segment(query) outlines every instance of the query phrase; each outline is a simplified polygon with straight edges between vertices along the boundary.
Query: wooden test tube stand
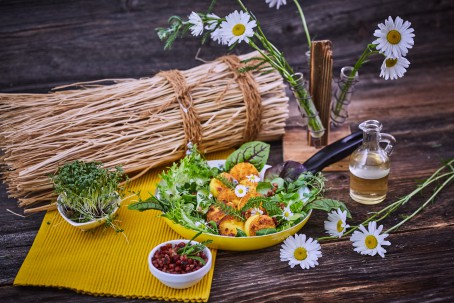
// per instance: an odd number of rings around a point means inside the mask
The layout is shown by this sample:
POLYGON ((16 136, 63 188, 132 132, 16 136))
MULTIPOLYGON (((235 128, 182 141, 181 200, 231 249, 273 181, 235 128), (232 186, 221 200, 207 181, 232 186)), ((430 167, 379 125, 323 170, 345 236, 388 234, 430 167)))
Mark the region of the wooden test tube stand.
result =
MULTIPOLYGON (((333 64, 331 43, 328 39, 321 41, 313 41, 311 47, 310 72, 310 83, 309 90, 313 99, 321 120, 326 129, 324 136, 321 139, 322 146, 329 144, 351 133, 349 126, 345 125, 338 127, 335 129, 330 129, 330 108, 332 93, 332 74, 333 64)), ((296 128, 286 128, 283 140, 283 153, 284 161, 289 160, 297 161, 302 163, 319 150, 312 145, 311 138, 306 129, 300 127, 296 128)), ((348 157, 340 161, 327 167, 325 171, 348 171, 348 157)))

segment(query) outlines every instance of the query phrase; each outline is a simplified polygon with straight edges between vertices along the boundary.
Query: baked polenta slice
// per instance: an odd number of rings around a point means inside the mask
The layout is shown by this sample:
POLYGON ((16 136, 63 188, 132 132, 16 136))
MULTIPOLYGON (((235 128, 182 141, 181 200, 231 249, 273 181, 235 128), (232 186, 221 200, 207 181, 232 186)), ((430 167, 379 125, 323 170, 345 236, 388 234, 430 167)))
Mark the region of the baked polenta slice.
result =
POLYGON ((219 232, 221 235, 235 237, 237 233, 237 229, 244 231, 244 227, 245 225, 244 223, 233 216, 229 215, 227 215, 222 218, 219 224, 219 232))
MULTIPOLYGON (((220 193, 220 192, 224 190, 229 189, 223 182, 216 178, 212 178, 209 185, 210 191, 212 195, 216 198, 220 193)), ((219 175, 225 178, 229 181, 233 183, 236 181, 232 175, 226 172, 224 172, 219 175)))
POLYGON ((230 175, 232 175, 239 182, 245 179, 247 179, 247 176, 253 175, 255 176, 259 176, 259 172, 253 164, 247 162, 243 162, 235 165, 230 171, 230 175))
POLYGON ((263 229, 272 228, 276 228, 276 225, 274 221, 270 216, 266 215, 263 215, 257 214, 248 218, 246 222, 245 223, 244 230, 247 236, 255 236, 257 231, 263 229))

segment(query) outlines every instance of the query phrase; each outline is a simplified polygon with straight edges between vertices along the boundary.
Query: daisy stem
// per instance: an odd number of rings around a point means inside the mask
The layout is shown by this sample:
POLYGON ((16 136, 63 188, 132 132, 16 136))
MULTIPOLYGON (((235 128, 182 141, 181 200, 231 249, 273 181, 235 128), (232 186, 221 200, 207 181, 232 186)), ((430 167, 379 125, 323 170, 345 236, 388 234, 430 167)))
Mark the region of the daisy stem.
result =
MULTIPOLYGON (((356 226, 352 226, 348 231, 343 234, 343 238, 344 237, 352 233, 359 228, 359 225, 365 225, 369 222, 373 220, 379 222, 387 217, 392 213, 403 205, 407 203, 412 197, 419 193, 425 188, 430 185, 444 178, 448 177, 441 186, 437 188, 430 198, 425 201, 420 207, 409 216, 400 222, 384 232, 388 233, 395 230, 408 221, 412 218, 428 205, 444 187, 450 183, 454 178, 454 170, 452 166, 454 159, 453 159, 441 167, 436 171, 427 179, 411 193, 375 213, 363 222, 356 226), (447 167, 451 168, 451 171, 440 175, 438 174, 447 167), (375 218, 380 217, 377 219, 375 218)), ((330 236, 322 237, 317 239, 318 241, 339 239, 338 237, 330 236)))
MULTIPOLYGON (((433 178, 440 170, 438 170, 435 173, 420 186, 419 186, 412 192, 406 196, 391 204, 376 213, 361 223, 360 225, 364 225, 373 220, 379 222, 389 216, 393 212, 405 204, 415 195, 422 191, 424 188, 433 183, 448 176, 453 175, 453 173, 446 173, 440 176, 433 178), (375 218, 384 213, 385 214, 377 219, 375 218)), ((347 232, 343 235, 345 236, 352 233, 355 230, 359 228, 359 225, 353 227, 347 232)), ((445 166, 441 167, 444 168, 445 166)))
MULTIPOLYGON (((257 30, 254 34, 254 37, 258 39, 261 43, 263 48, 269 53, 267 54, 262 50, 249 38, 248 44, 260 53, 270 65, 278 71, 294 90, 297 101, 304 110, 309 119, 308 122, 308 128, 312 137, 314 138, 318 138, 322 136, 325 129, 321 121, 312 99, 312 98, 306 88, 295 77, 295 73, 285 58, 282 52, 281 52, 267 39, 260 26, 259 22, 240 0, 236 1, 246 13, 247 12, 256 22, 257 30)), ((310 46, 310 39, 302 10, 298 3, 295 1, 300 12, 308 39, 309 44, 310 46)))
POLYGON ((260 53, 272 67, 276 69, 283 77, 287 79, 291 78, 291 76, 285 68, 273 60, 273 58, 272 58, 261 49, 251 40, 249 40, 249 45, 260 53))
POLYGON ((361 67, 366 61, 369 56, 379 52, 375 50, 375 45, 373 44, 368 44, 366 48, 363 52, 359 59, 358 59, 349 75, 347 80, 344 85, 341 89, 341 93, 339 97, 336 101, 336 105, 334 110, 333 112, 336 116, 339 115, 345 100, 348 92, 351 86, 355 81, 355 77, 361 67))
POLYGON ((301 17, 301 19, 304 29, 305 32, 309 50, 311 49, 311 40, 309 32, 305 18, 303 11, 300 4, 299 4, 298 0, 294 0, 294 2, 297 7, 299 13, 301 17))
POLYGON ((439 187, 437 189, 428 200, 409 216, 407 216, 404 220, 385 231, 385 233, 388 233, 398 228, 406 222, 411 219, 426 207, 429 203, 433 201, 439 192, 448 184, 454 179, 454 175, 450 174, 452 175, 439 187))
POLYGON ((241 0, 237 0, 238 3, 244 11, 249 13, 249 11, 242 2, 241 0))

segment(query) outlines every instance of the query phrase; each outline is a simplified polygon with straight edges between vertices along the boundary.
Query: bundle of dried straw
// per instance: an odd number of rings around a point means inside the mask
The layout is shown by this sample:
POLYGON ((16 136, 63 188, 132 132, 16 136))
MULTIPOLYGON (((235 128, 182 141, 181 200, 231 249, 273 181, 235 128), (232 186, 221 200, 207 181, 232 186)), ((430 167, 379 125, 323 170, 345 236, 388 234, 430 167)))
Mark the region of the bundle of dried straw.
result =
POLYGON ((288 114, 288 101, 282 79, 277 72, 264 73, 254 72, 239 73, 240 61, 256 56, 257 52, 238 57, 228 56, 186 71, 170 71, 162 72, 152 78, 111 80, 114 85, 103 85, 98 82, 78 83, 59 88, 48 94, 0 94, 0 147, 3 151, 3 177, 7 182, 9 195, 18 199, 20 207, 25 207, 25 213, 49 209, 56 205, 48 175, 55 172, 59 165, 71 160, 100 161, 108 167, 121 165, 130 177, 138 177, 151 168, 172 162, 184 156, 188 141, 197 143, 202 152, 211 152, 235 146, 254 139, 268 141, 280 138, 284 132, 285 121, 288 114))

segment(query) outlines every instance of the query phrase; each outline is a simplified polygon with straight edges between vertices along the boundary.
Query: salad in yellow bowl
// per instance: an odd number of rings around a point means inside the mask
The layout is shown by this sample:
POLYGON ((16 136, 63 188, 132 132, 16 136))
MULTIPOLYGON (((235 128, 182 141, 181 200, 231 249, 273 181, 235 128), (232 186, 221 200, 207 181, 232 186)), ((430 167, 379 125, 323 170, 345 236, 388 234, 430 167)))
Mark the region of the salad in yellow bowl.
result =
POLYGON ((139 198, 139 202, 128 205, 129 209, 142 211, 150 209, 161 210, 161 215, 171 228, 184 237, 190 239, 201 231, 198 241, 212 240, 211 247, 220 249, 241 251, 265 248, 279 243, 289 236, 295 234, 308 220, 313 209, 329 210, 338 208, 347 209, 342 202, 323 198, 324 179, 321 173, 302 172, 299 162, 292 162, 272 167, 266 164, 269 153, 269 144, 257 141, 244 144, 225 160, 206 161, 194 145, 187 156, 178 163, 174 163, 170 169, 162 174, 156 193, 143 201, 139 198))

